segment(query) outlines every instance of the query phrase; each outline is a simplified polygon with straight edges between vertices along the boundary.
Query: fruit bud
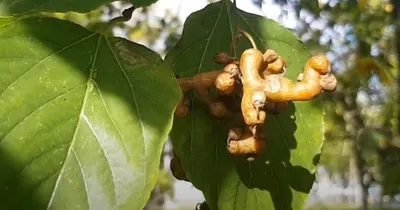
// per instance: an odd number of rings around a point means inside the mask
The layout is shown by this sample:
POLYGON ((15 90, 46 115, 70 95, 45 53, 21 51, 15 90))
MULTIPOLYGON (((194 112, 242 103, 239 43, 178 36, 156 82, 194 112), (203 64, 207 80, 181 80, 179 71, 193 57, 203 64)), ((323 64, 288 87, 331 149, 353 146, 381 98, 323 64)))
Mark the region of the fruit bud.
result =
POLYGON ((214 56, 213 57, 214 62, 216 62, 216 63, 225 65, 229 63, 231 60, 231 58, 228 53, 224 52, 220 52, 218 53, 214 56))

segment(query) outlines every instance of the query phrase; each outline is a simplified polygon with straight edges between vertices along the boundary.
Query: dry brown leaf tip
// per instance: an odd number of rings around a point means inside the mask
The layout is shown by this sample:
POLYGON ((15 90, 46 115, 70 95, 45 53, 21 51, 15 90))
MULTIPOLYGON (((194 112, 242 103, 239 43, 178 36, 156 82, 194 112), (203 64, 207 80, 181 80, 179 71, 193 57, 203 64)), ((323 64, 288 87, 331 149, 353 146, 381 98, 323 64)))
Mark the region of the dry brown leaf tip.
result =
POLYGON ((216 63, 226 65, 230 63, 236 63, 237 61, 237 59, 233 57, 232 57, 226 52, 221 52, 217 53, 214 57, 213 55, 213 61, 216 63))
POLYGON ((183 168, 180 157, 173 151, 173 157, 170 162, 170 167, 172 174, 176 179, 184 181, 189 181, 183 168))

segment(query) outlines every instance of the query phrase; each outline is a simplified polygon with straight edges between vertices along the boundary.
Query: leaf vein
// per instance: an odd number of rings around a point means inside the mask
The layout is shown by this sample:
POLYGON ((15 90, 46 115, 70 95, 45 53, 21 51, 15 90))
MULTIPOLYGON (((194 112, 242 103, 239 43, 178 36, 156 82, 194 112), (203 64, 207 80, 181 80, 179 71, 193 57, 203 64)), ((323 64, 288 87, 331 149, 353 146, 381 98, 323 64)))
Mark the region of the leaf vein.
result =
MULTIPOLYGON (((275 186, 278 194, 279 197, 280 195, 280 189, 278 183, 277 183, 275 175, 273 170, 270 164, 268 164, 268 167, 271 173, 274 183, 275 186)), ((272 200, 274 199, 272 194, 270 193, 271 198, 272 200)))
POLYGON ((303 118, 302 112, 300 111, 300 107, 298 106, 296 106, 297 110, 298 114, 299 112, 299 117, 301 122, 304 126, 300 126, 302 129, 303 133, 306 133, 306 131, 304 127, 305 126, 310 127, 309 126, 309 125, 306 124, 303 118))
MULTIPOLYGON (((60 173, 58 177, 54 187, 53 186, 53 191, 48 204, 47 209, 48 210, 50 209, 52 203, 56 193, 56 191, 63 175, 65 168, 66 160, 68 156, 69 156, 73 149, 74 144, 76 140, 76 136, 78 132, 78 129, 82 122, 81 123, 82 119, 78 120, 77 125, 74 132, 71 143, 69 147, 68 152, 65 159, 60 171, 60 173)), ((94 65, 96 61, 99 49, 101 37, 103 36, 99 36, 96 46, 92 63, 87 82, 87 86, 85 94, 80 112, 80 118, 84 116, 83 112, 84 112, 87 101, 88 91, 89 93, 90 87, 90 82, 92 79, 94 71, 94 65)))
POLYGON ((184 24, 184 28, 187 28, 194 25, 199 22, 203 22, 204 20, 209 18, 218 17, 219 14, 215 13, 216 14, 208 15, 203 16, 204 18, 199 19, 195 21, 190 21, 192 22, 186 21, 187 22, 191 24, 184 24))
MULTIPOLYGON (((114 188, 114 192, 115 190, 115 181, 116 179, 112 170, 111 169, 110 161, 108 159, 107 155, 100 142, 100 136, 99 138, 94 128, 85 115, 81 116, 89 127, 97 141, 97 142, 99 145, 107 162, 108 168, 110 171, 112 177, 114 188)), ((114 193, 115 195, 115 192, 114 193)))
MULTIPOLYGON (((81 174, 83 180, 86 193, 89 198, 89 191, 86 180, 87 180, 87 179, 84 173, 82 165, 73 147, 72 146, 71 150, 78 164, 80 170, 80 174, 81 174)), ((87 200, 89 208, 90 209, 92 209, 90 199, 88 198, 87 200)))
POLYGON ((289 146, 287 142, 287 140, 284 134, 282 127, 281 127, 279 122, 277 120, 275 116, 272 116, 273 119, 279 129, 281 135, 284 141, 288 151, 290 152, 290 150, 289 146))
MULTIPOLYGON (((203 39, 194 43, 190 46, 181 52, 176 58, 178 58, 184 55, 185 53, 199 44, 205 41, 208 41, 208 39, 203 39)), ((178 62, 179 59, 176 59, 172 65, 172 68, 170 69, 174 69, 174 68, 178 62)))
MULTIPOLYGON (((256 185, 253 178, 251 163, 249 161, 248 165, 249 163, 249 170, 251 183, 253 186, 257 186, 256 185)), ((257 190, 256 188, 252 189, 254 190, 254 192, 257 202, 258 206, 260 206, 259 198, 258 197, 256 189, 257 190)))
POLYGON ((39 159, 46 154, 51 153, 49 152, 54 152, 63 148, 67 145, 69 145, 69 143, 64 143, 53 147, 48 150, 43 152, 39 155, 33 158, 24 166, 21 171, 17 173, 19 174, 23 173, 24 170, 31 165, 34 161, 39 159))
POLYGON ((144 127, 138 104, 136 97, 135 91, 134 90, 133 85, 129 79, 127 74, 125 70, 123 68, 109 41, 106 36, 105 39, 109 47, 109 48, 113 55, 117 63, 119 68, 124 75, 130 87, 130 89, 135 106, 139 123, 140 123, 140 130, 143 141, 143 161, 142 161, 144 165, 143 169, 144 171, 144 176, 143 189, 145 189, 147 181, 147 157, 146 159, 147 154, 145 142, 146 141, 144 133, 144 127))
POLYGON ((55 175, 60 172, 57 170, 53 172, 44 178, 45 179, 40 180, 38 184, 33 188, 32 193, 33 194, 44 182, 54 175, 55 175))
MULTIPOLYGON (((218 148, 219 144, 217 143, 220 141, 215 141, 215 149, 216 155, 215 153, 216 165, 216 176, 217 182, 216 186, 217 188, 217 192, 221 191, 220 190, 220 186, 219 173, 219 168, 218 153, 219 155, 218 148)), ((216 139, 219 139, 219 132, 220 126, 220 122, 218 119, 217 124, 217 128, 216 139)))
MULTIPOLYGON (((103 104, 107 114, 109 118, 116 130, 119 136, 121 137, 123 148, 127 155, 129 159, 130 160, 131 160, 131 156, 127 149, 125 142, 125 140, 119 129, 110 114, 107 106, 100 90, 96 82, 94 80, 93 83, 97 90, 99 94, 101 100, 103 104)), ((114 196, 117 197, 117 193, 115 187, 114 190, 114 196)), ((114 182, 116 181, 114 180, 113 180, 114 182)))
POLYGON ((0 145, 5 141, 6 137, 16 129, 16 128, 33 114, 38 111, 45 107, 45 106, 58 99, 62 97, 80 87, 84 85, 85 84, 81 84, 81 85, 76 86, 67 90, 59 95, 58 95, 51 99, 45 102, 41 105, 29 113, 22 119, 17 123, 6 133, 2 139, 0 139, 0 145))
POLYGON ((92 34, 68 45, 52 53, 46 57, 42 59, 35 64, 26 71, 10 84, 5 89, 0 95, 0 97, 12 86, 22 78, 29 72, 43 62, 60 53, 84 41, 90 38, 95 35, 96 35, 96 33, 92 33, 92 34))
MULTIPOLYGON (((193 94, 191 102, 191 104, 194 104, 191 107, 191 122, 190 147, 191 165, 191 170, 193 174, 193 178, 195 175, 193 157, 193 146, 194 128, 194 116, 193 118, 194 109, 195 105, 194 107, 195 94, 193 94)), ((221 7, 218 17, 211 31, 208 39, 203 52, 202 56, 200 60, 198 69, 196 74, 198 74, 201 70, 202 66, 211 38, 213 35, 217 26, 223 10, 223 7, 221 7)))
POLYGON ((20 20, 20 18, 16 18, 2 25, 0 25, 0 28, 3 28, 15 22, 20 20))
POLYGON ((240 180, 237 185, 236 192, 234 198, 234 208, 232 209, 237 210, 237 199, 238 201, 237 197, 238 199, 239 189, 241 184, 240 180))
MULTIPOLYGON (((226 5, 227 4, 229 3, 227 1, 224 2, 226 3, 225 5, 227 11, 227 15, 229 24, 229 28, 231 33, 231 43, 233 40, 235 35, 233 31, 232 21, 231 19, 231 15, 229 14, 229 10, 228 5, 226 5)), ((236 54, 235 50, 233 50, 235 52, 232 52, 236 54)), ((230 4, 231 2, 229 1, 230 4)))

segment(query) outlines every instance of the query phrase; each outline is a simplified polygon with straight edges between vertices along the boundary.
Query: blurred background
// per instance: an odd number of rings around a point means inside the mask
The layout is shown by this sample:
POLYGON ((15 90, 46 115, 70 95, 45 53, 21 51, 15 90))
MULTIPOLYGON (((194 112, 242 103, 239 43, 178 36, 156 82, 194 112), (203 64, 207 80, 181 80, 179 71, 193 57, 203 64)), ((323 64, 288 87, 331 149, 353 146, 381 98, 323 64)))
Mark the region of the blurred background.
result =
MULTIPOLYGON (((400 10, 400 0, 237 0, 237 5, 240 9, 267 17, 276 21, 291 30, 304 42, 313 54, 325 54, 332 62, 334 70, 339 82, 337 90, 324 98, 325 116, 325 142, 317 171, 317 179, 310 193, 306 209, 400 209, 400 130, 398 105, 400 101, 399 51, 400 47, 400 28, 400 18, 397 14, 400 10)), ((140 8, 135 11, 131 20, 125 23, 121 23, 113 28, 113 34, 143 44, 164 56, 179 39, 185 19, 193 12, 202 9, 212 0, 160 0, 147 8, 140 8)), ((172 147, 168 141, 161 162, 161 171, 158 183, 145 210, 184 210, 195 209, 196 204, 204 200, 202 193, 194 188, 190 183, 174 179, 168 166, 172 155, 172 147)), ((87 14, 70 13, 54 14, 55 16, 72 21, 87 27, 94 27, 117 16, 131 5, 121 2, 116 2, 102 6, 97 10, 87 14)))

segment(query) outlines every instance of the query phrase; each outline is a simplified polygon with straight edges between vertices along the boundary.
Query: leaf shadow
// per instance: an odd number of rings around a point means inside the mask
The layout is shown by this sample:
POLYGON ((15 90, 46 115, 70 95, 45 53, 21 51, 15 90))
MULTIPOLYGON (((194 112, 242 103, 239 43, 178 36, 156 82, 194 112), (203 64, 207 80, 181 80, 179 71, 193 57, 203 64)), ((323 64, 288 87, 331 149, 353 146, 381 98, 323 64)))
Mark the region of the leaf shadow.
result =
POLYGON ((266 139, 267 145, 264 153, 251 162, 246 161, 244 158, 240 157, 235 158, 235 163, 236 171, 244 185, 251 191, 255 188, 268 191, 273 202, 275 209, 293 209, 292 205, 293 199, 293 191, 308 193, 315 179, 315 175, 307 169, 301 166, 292 164, 290 160, 291 156, 290 152, 297 148, 297 142, 294 134, 297 128, 294 115, 295 111, 295 107, 292 101, 284 112, 276 116, 270 115, 265 125, 266 139), (267 132, 272 130, 275 132, 267 132))
POLYGON ((31 196, 31 191, 29 188, 27 183, 22 180, 16 180, 15 176, 20 173, 20 168, 19 168, 14 156, 9 154, 0 146, 0 193, 1 209, 22 209, 20 210, 28 209, 45 209, 48 207, 43 203, 36 199, 31 196))
MULTIPOLYGON (((103 34, 93 33, 76 24, 61 20, 43 17, 17 19, 5 24, 0 18, 0 40, 5 46, 1 52, 0 65, 0 102, 1 106, 0 115, 0 202, 3 209, 46 209, 51 197, 64 164, 69 164, 72 169, 60 180, 64 188, 71 189, 64 198, 69 205, 77 204, 81 201, 89 200, 85 194, 73 193, 85 191, 76 187, 85 185, 78 179, 86 179, 93 173, 103 175, 94 179, 105 186, 104 179, 114 180, 113 187, 131 194, 127 202, 138 204, 150 195, 150 189, 142 186, 151 186, 155 179, 141 179, 132 181, 133 177, 147 177, 141 173, 157 174, 159 159, 156 154, 160 154, 172 122, 172 115, 180 94, 179 85, 173 82, 175 78, 158 55, 141 45, 132 43, 122 38, 106 38, 103 34), (129 173, 117 181, 114 176, 122 175, 119 167, 129 168, 129 173), (155 87, 170 89, 169 95, 155 87), (75 149, 75 157, 67 152, 75 149), (149 159, 149 154, 154 155, 154 160, 149 159), (134 191, 140 190, 144 191, 138 194, 134 191), (132 169, 139 166, 140 170, 132 169), (75 133, 81 134, 76 138, 75 133)), ((110 203, 118 203, 117 199, 126 199, 115 196, 110 203)))

